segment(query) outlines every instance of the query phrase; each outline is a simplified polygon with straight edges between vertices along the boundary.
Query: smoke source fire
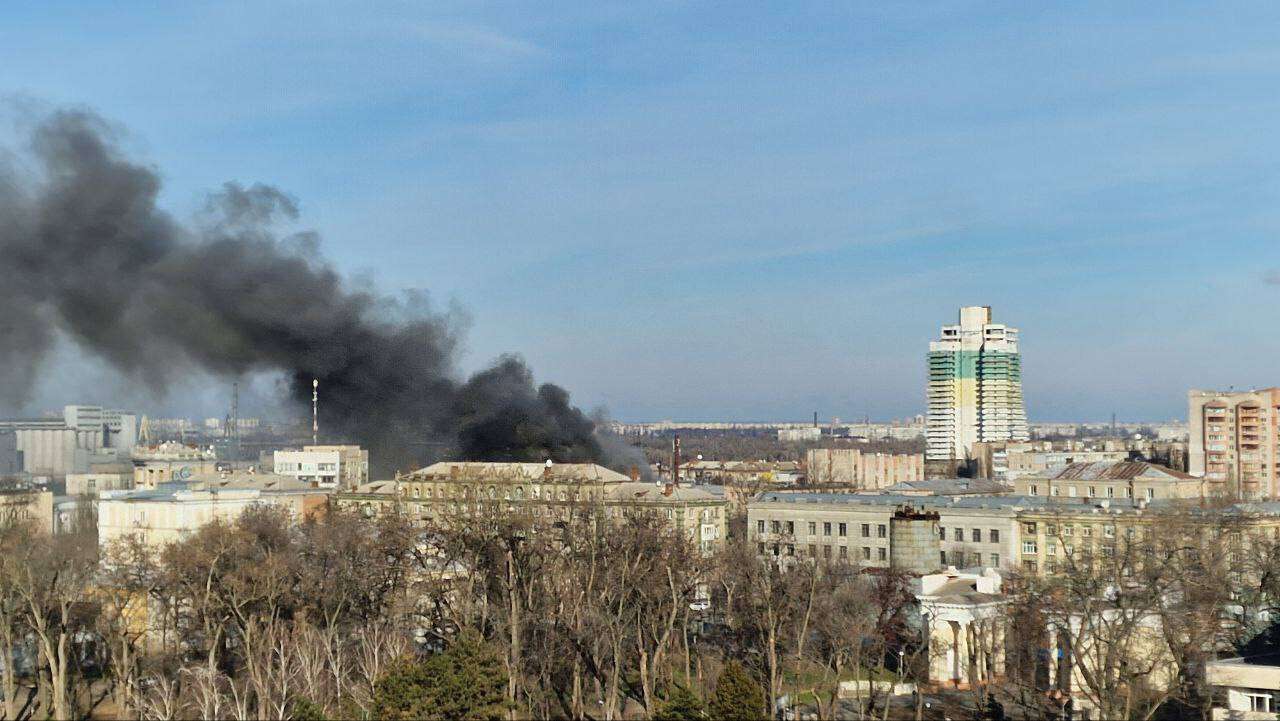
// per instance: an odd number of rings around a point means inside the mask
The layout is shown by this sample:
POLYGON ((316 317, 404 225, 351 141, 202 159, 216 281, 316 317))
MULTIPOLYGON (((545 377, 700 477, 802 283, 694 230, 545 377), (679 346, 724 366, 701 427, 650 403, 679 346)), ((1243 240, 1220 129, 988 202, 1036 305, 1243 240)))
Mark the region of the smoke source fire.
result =
POLYGON ((317 254, 314 235, 279 236, 275 228, 298 215, 293 199, 271 186, 228 183, 210 198, 202 219, 184 225, 155 205, 161 182, 155 170, 125 156, 110 125, 89 111, 57 111, 42 117, 30 130, 29 146, 0 161, 0 244, 6 261, 0 266, 0 392, 10 405, 23 406, 60 333, 124 373, 162 391, 176 376, 197 368, 227 378, 271 370, 286 374, 293 402, 308 403, 313 379, 321 381, 320 421, 327 434, 363 443, 383 470, 422 461, 424 443, 450 445, 460 459, 598 461, 603 453, 592 422, 570 403, 567 391, 548 383, 537 387, 525 363, 511 355, 464 381, 455 372, 456 329, 446 316, 430 312, 420 298, 394 299, 354 288, 317 254))

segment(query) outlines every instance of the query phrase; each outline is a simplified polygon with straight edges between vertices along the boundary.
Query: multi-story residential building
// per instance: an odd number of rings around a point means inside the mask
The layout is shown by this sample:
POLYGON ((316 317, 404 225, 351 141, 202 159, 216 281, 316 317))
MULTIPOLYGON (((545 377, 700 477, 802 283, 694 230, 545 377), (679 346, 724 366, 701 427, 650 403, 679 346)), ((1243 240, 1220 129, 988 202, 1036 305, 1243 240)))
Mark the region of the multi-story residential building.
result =
POLYGON ((358 446, 345 445, 305 446, 300 451, 284 450, 274 451, 274 473, 291 476, 307 482, 316 482, 323 486, 353 489, 368 482, 369 453, 358 446))
POLYGON ((652 513, 667 519, 708 553, 724 541, 727 534, 728 500, 697 487, 641 482, 594 464, 568 464, 441 462, 389 481, 376 481, 334 496, 335 505, 373 515, 399 510, 418 522, 425 523, 456 514, 466 514, 478 507, 550 520, 565 518, 571 513, 584 511, 599 514, 601 518, 616 520, 629 513, 652 513))
POLYGON ((327 507, 329 492, 293 478, 268 474, 228 473, 209 477, 199 476, 194 483, 166 482, 147 488, 100 492, 97 504, 99 543, 103 545, 124 537, 137 536, 146 544, 158 546, 181 540, 204 525, 216 520, 231 521, 256 503, 284 506, 298 522, 322 514, 327 507))
POLYGON ((1222 489, 1222 493, 1243 499, 1274 498, 1280 490, 1277 486, 1277 473, 1280 468, 1277 445, 1280 440, 1280 387, 1240 392, 1189 390, 1189 436, 1188 471, 1222 489))
POLYGON ((991 308, 987 306, 961 307, 958 325, 943 326, 939 340, 930 343, 928 370, 927 460, 934 462, 961 461, 966 463, 972 458, 973 444, 982 441, 1024 440, 1028 438, 1027 423, 1022 394, 1021 369, 1017 329, 992 322, 991 308))
POLYGON ((899 483, 916 482, 924 479, 924 456, 920 454, 863 453, 860 449, 835 449, 825 448, 807 450, 805 466, 808 485, 815 486, 839 485, 859 489, 880 489, 899 483))
POLYGON ((904 505, 939 514, 935 570, 951 566, 985 566, 999 568, 1018 568, 1018 545, 1017 500, 1006 497, 952 497, 940 498, 891 494, 873 495, 833 493, 773 492, 762 494, 748 504, 748 534, 759 552, 782 557, 804 557, 840 560, 871 567, 889 567, 891 555, 891 520, 896 510, 904 505))
POLYGON ((1170 499, 1197 499, 1203 497, 1205 482, 1188 474, 1153 464, 1137 461, 1112 461, 1072 463, 1018 478, 1012 481, 1015 495, 1042 496, 1064 499, 1112 499, 1118 502, 1152 501, 1170 499))
POLYGON ((1206 531, 1219 532, 1224 519, 1231 521, 1232 529, 1272 539, 1280 532, 1280 502, 1247 503, 1210 510, 1186 499, 1139 500, 1129 503, 1114 502, 1105 498, 1071 499, 1043 496, 927 497, 886 494, 880 495, 770 492, 762 494, 748 504, 748 534, 759 552, 782 557, 812 557, 842 559, 871 567, 888 567, 891 554, 890 519, 897 508, 907 506, 938 514, 937 568, 986 566, 1038 574, 1059 572, 1066 557, 1078 552, 1103 559, 1113 553, 1118 539, 1141 540, 1175 519, 1180 528, 1203 522, 1206 531))

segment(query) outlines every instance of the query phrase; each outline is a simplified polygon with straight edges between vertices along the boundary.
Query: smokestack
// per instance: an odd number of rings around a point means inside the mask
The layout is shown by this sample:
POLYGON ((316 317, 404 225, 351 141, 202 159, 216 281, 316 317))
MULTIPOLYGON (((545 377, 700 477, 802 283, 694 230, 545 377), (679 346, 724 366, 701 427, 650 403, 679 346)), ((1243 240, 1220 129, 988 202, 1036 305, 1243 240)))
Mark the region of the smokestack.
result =
POLYGON ((814 410, 813 415, 813 424, 814 428, 819 426, 818 416, 818 412, 814 410))

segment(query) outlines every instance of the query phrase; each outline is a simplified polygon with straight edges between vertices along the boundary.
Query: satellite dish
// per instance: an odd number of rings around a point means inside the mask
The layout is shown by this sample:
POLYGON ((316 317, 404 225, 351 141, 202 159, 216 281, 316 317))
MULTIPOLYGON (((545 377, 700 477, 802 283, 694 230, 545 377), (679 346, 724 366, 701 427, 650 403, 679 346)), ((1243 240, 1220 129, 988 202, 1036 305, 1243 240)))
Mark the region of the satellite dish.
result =
POLYGON ((545 467, 549 468, 553 466, 553 462, 550 458, 545 461, 545 467))

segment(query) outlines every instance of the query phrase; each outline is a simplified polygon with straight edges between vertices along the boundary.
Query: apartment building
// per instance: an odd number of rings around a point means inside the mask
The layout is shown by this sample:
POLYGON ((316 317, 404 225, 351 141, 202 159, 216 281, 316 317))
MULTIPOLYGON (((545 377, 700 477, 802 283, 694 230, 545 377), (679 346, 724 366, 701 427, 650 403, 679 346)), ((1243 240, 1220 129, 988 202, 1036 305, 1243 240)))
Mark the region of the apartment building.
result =
POLYGON ((760 553, 783 557, 817 558, 845 561, 871 567, 889 568, 891 555, 891 519, 898 509, 906 506, 939 514, 935 570, 949 566, 968 567, 1018 568, 1018 546, 1017 500, 1006 497, 952 497, 938 498, 892 494, 873 495, 833 493, 764 493, 748 504, 748 534, 760 553))
POLYGON ((865 453, 858 449, 809 449, 804 460, 808 486, 837 485, 847 486, 857 489, 880 489, 900 483, 920 481, 924 479, 924 456, 919 454, 865 453))
POLYGON ((182 539, 214 520, 232 521, 254 504, 265 504, 284 507, 298 522, 324 513, 328 502, 328 491, 294 479, 270 474, 241 474, 205 478, 196 483, 165 482, 152 487, 132 490, 100 491, 97 503, 99 543, 105 545, 124 537, 138 536, 144 543, 158 547, 182 539))
POLYGON ((442 462, 388 481, 371 482, 352 491, 335 494, 334 501, 338 507, 358 510, 369 516, 398 511, 423 524, 453 514, 464 514, 481 507, 553 521, 584 510, 600 514, 601 518, 619 520, 629 513, 651 513, 667 520, 708 553, 723 543, 727 535, 729 500, 700 488, 666 483, 644 483, 596 464, 565 464, 442 462))
POLYGON ((937 568, 983 566, 1035 574, 1057 573, 1066 567, 1065 558, 1079 552, 1082 558, 1109 558, 1121 542, 1140 542, 1173 521, 1183 528, 1203 524, 1204 532, 1223 532, 1222 523, 1229 520, 1233 531, 1265 538, 1280 537, 1280 502, 1246 503, 1211 510, 1187 499, 1162 499, 1122 503, 1103 498, 1068 498, 1043 496, 925 497, 892 494, 770 493, 762 494, 748 504, 748 535, 760 553, 781 557, 840 559, 871 567, 888 567, 891 551, 890 519, 897 508, 908 506, 938 514, 937 568))
POLYGON ((1198 499, 1204 497, 1205 482, 1187 473, 1140 461, 1103 461, 1065 464, 1045 471, 1017 478, 1012 482, 1015 495, 1040 496, 1068 499, 1113 499, 1119 502, 1130 502, 1175 499, 1198 499))
POLYGON ((968 461, 973 457, 973 444, 982 441, 1027 440, 1029 436, 1022 394, 1021 368, 1017 329, 992 322, 991 308, 987 306, 961 307, 958 325, 942 326, 940 340, 931 342, 928 355, 927 414, 927 442, 926 459, 931 462, 968 461))
POLYGON ((1188 452, 1188 469, 1191 474, 1205 479, 1209 486, 1221 489, 1220 493, 1242 499, 1275 498, 1280 490, 1277 486, 1277 471, 1280 467, 1277 448, 1280 437, 1280 387, 1240 392, 1204 390, 1191 390, 1188 394, 1189 447, 1188 452))

